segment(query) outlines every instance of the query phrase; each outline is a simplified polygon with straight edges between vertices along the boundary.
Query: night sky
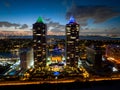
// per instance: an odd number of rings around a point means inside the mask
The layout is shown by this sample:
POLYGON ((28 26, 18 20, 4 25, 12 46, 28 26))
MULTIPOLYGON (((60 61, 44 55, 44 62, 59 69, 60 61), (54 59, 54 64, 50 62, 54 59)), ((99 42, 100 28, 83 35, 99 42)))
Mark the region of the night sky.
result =
POLYGON ((36 22, 38 17, 42 17, 44 21, 47 25, 48 29, 48 34, 61 35, 65 34, 65 24, 67 24, 70 17, 70 16, 74 16, 77 23, 79 23, 81 27, 80 29, 80 33, 83 34, 88 35, 88 34, 111 35, 120 36, 120 0, 0 0, 0 34, 2 30, 3 31, 30 31, 31 33, 32 29, 32 25, 36 22))

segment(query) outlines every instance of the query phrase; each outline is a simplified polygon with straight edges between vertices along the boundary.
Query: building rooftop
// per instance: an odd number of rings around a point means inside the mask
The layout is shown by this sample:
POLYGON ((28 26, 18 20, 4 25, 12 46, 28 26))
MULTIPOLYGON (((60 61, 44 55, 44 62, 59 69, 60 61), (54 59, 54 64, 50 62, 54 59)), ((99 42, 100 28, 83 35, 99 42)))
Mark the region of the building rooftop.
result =
POLYGON ((68 24, 72 24, 76 23, 75 18, 72 16, 71 15, 69 22, 68 20, 68 24))
POLYGON ((44 23, 42 17, 38 17, 37 22, 40 23, 44 23))

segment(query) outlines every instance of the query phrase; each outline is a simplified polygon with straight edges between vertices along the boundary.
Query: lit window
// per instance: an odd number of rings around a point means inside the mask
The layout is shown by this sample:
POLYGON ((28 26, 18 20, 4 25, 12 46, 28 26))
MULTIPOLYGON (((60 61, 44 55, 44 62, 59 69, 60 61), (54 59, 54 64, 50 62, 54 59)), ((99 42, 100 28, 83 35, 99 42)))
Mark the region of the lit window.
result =
POLYGON ((71 39, 76 39, 76 37, 71 37, 71 39))
POLYGON ((41 49, 40 49, 36 51, 41 51, 41 49))
POLYGON ((70 59, 70 57, 67 57, 67 59, 70 59))
POLYGON ((41 54, 36 55, 39 56, 41 56, 41 54))
POLYGON ((36 34, 37 36, 41 36, 41 34, 36 34))
POLYGON ((70 33, 67 33, 67 35, 70 35, 70 33))
POLYGON ((70 30, 70 27, 67 27, 67 30, 70 30))
POLYGON ((79 39, 76 39, 76 41, 79 41, 79 39))
POLYGON ((33 41, 36 42, 36 40, 33 41))
POLYGON ((79 29, 79 26, 75 27, 78 29, 79 29))
POLYGON ((36 28, 39 30, 40 30, 40 27, 36 28))
POLYGON ((37 47, 40 48, 42 47, 37 47))
POLYGON ((38 44, 39 43, 42 41, 38 40, 38 44))
POLYGON ((68 43, 73 43, 73 41, 68 41, 68 43))

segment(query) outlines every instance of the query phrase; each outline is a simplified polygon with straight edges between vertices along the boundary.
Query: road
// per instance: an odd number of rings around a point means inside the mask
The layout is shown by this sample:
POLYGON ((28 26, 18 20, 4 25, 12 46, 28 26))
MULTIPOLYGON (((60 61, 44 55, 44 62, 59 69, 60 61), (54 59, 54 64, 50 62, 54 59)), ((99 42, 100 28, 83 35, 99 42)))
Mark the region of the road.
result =
MULTIPOLYGON (((55 83, 71 83, 77 81, 75 79, 63 80, 57 80, 57 79, 53 81, 2 81, 0 82, 0 86, 4 86, 11 85, 9 86, 14 85, 24 85, 37 84, 51 83, 57 84, 55 83)), ((94 81, 98 82, 96 81, 110 80, 120 80, 120 78, 91 78, 89 79, 84 79, 83 82, 84 82, 87 80, 91 82, 94 81)))

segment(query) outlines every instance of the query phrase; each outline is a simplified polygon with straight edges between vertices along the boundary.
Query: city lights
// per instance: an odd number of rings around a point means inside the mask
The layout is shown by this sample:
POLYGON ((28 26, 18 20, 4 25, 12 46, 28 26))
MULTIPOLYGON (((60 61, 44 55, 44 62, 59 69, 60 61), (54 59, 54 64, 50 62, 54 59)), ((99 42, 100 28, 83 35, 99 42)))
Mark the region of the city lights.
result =
POLYGON ((66 80, 73 81, 77 80, 83 82, 96 80, 96 81, 108 79, 112 80, 119 79, 120 79, 120 77, 119 73, 120 69, 119 65, 120 65, 119 53, 120 49, 119 44, 119 40, 115 41, 114 42, 114 38, 103 37, 97 36, 80 36, 80 24, 78 24, 73 16, 71 16, 69 21, 70 22, 65 25, 65 35, 60 36, 54 35, 48 35, 47 24, 43 22, 43 20, 40 16, 37 20, 33 25, 33 29, 32 32, 33 36, 28 38, 26 38, 12 37, 8 39, 3 39, 2 37, 0 46, 1 45, 0 49, 1 51, 0 60, 0 64, 3 70, 1 74, 1 78, 0 79, 5 81, 9 80, 28 81, 38 81, 38 80, 42 82, 49 81, 50 83, 54 83, 53 81, 57 80, 59 82, 63 81, 64 82, 69 82, 66 80), (5 44, 6 48, 4 46, 5 44))

